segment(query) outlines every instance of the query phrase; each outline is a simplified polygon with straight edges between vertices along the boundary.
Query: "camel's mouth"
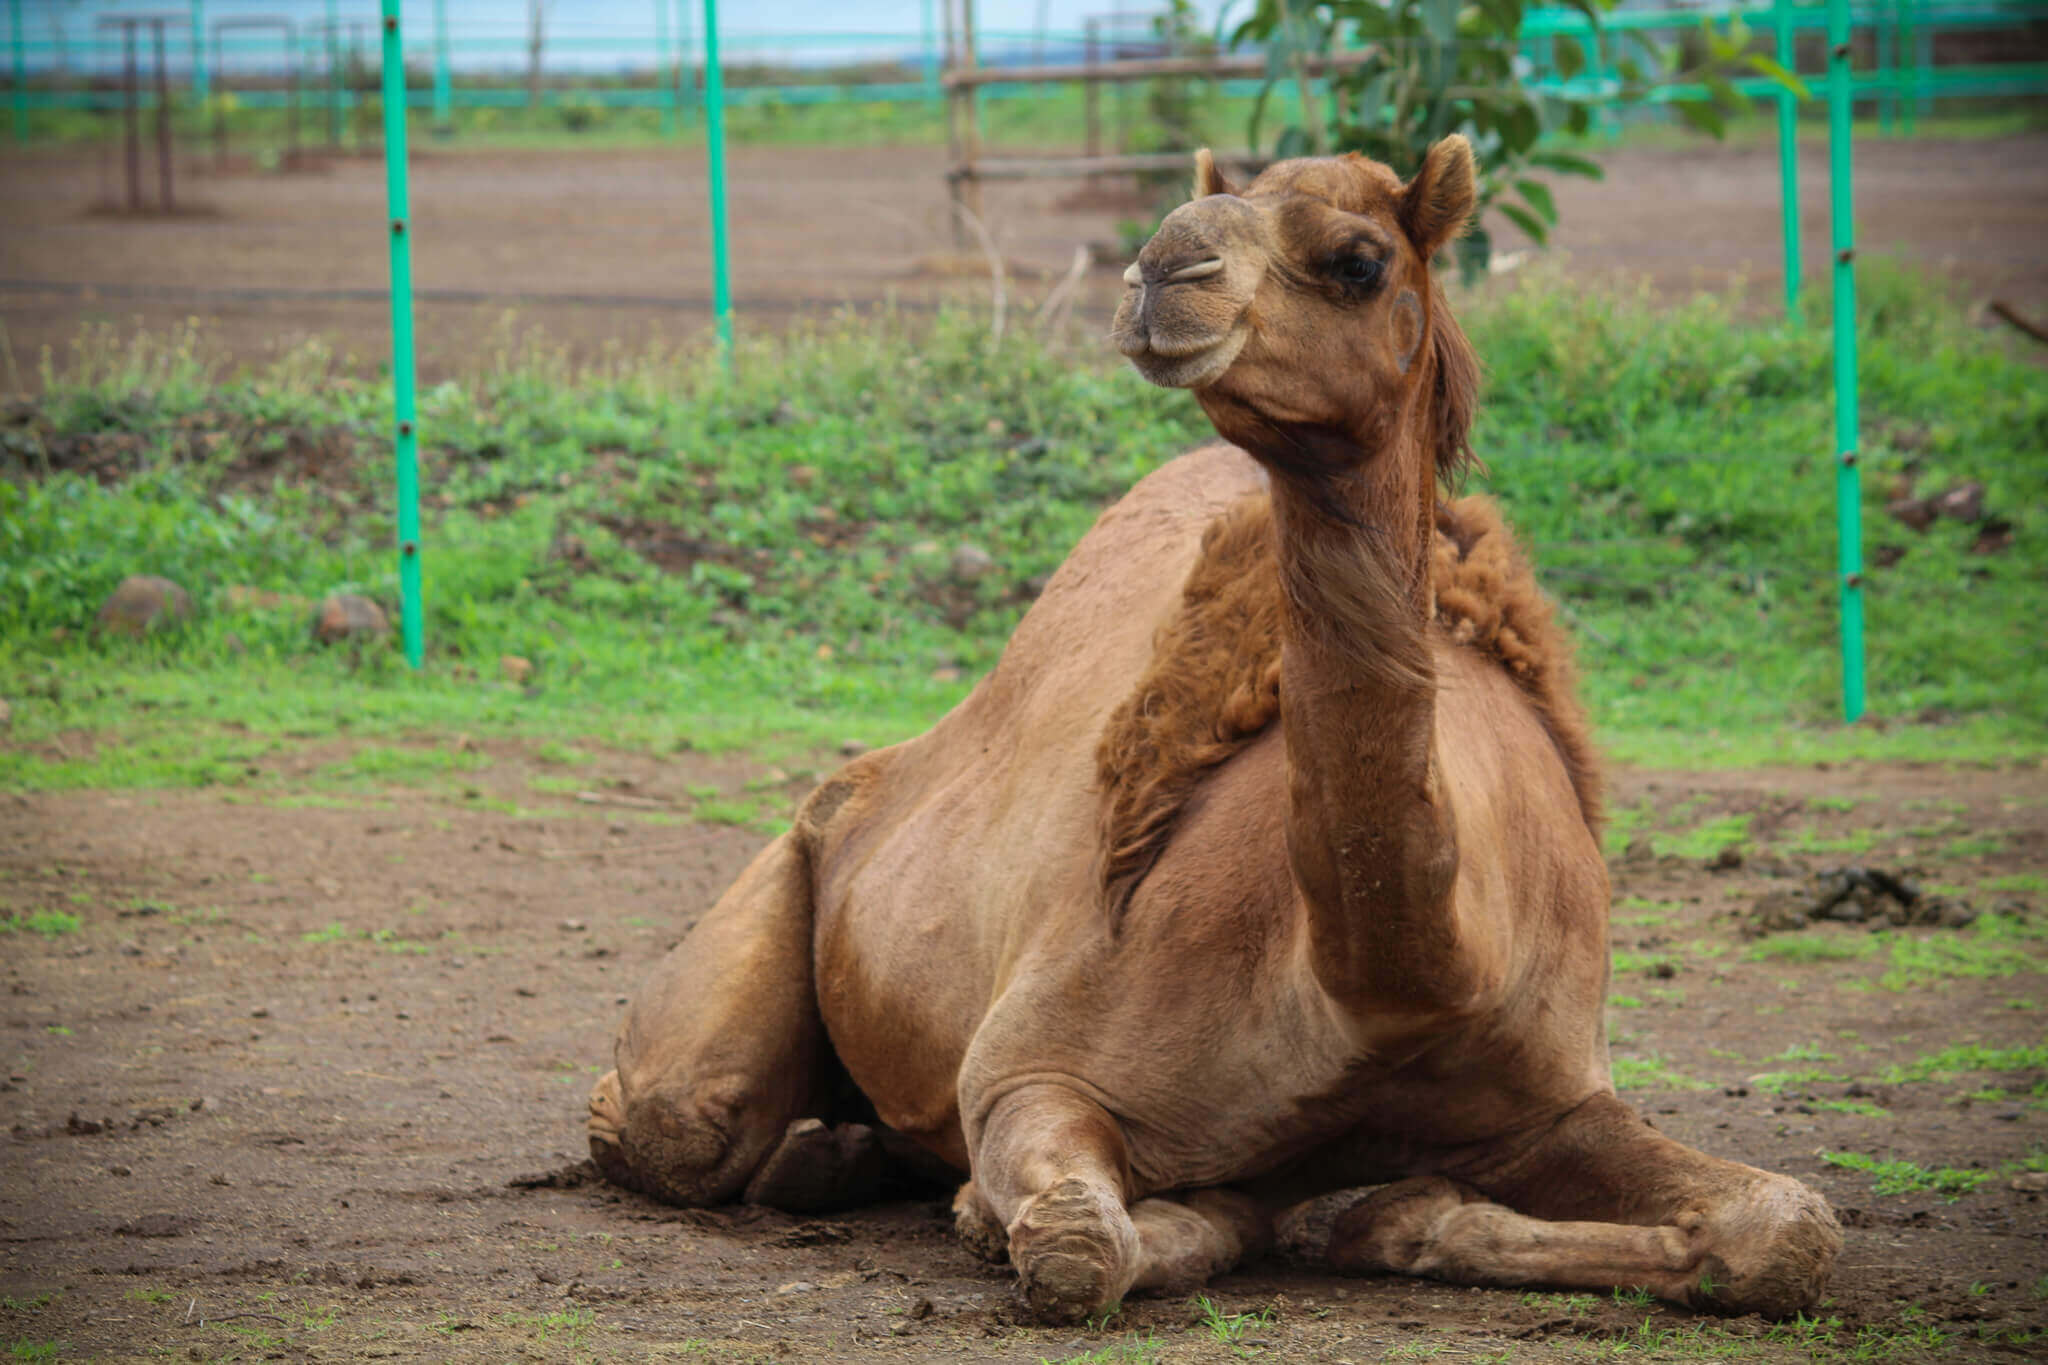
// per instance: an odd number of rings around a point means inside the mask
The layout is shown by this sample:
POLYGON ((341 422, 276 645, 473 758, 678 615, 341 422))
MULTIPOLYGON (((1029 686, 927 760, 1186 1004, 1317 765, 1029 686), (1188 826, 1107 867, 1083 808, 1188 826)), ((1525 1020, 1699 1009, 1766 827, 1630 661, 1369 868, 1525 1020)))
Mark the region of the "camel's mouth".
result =
POLYGON ((1161 387, 1193 389, 1202 387, 1219 380, 1235 361, 1249 337, 1249 329, 1241 325, 1232 328, 1221 337, 1191 342, 1177 338, 1163 344, 1161 339, 1152 339, 1137 353, 1125 352, 1139 373, 1150 382, 1161 387))

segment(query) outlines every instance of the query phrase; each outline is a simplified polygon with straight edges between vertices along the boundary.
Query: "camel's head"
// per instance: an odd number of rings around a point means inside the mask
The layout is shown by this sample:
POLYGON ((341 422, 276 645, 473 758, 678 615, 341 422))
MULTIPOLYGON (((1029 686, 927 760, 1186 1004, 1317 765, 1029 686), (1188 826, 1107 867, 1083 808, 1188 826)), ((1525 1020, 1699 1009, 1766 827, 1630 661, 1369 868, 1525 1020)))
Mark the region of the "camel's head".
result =
POLYGON ((1405 184, 1386 166, 1356 155, 1279 162, 1240 191, 1226 182, 1207 150, 1197 153, 1194 199, 1171 213, 1125 275, 1127 289, 1112 326, 1112 340, 1146 378, 1159 385, 1192 388, 1222 435, 1256 452, 1304 431, 1351 431, 1400 411, 1424 372, 1466 396, 1456 432, 1438 432, 1462 448, 1474 371, 1469 350, 1433 290, 1428 263, 1463 229, 1475 205, 1475 166, 1469 143, 1455 134, 1433 145, 1416 175, 1405 184))

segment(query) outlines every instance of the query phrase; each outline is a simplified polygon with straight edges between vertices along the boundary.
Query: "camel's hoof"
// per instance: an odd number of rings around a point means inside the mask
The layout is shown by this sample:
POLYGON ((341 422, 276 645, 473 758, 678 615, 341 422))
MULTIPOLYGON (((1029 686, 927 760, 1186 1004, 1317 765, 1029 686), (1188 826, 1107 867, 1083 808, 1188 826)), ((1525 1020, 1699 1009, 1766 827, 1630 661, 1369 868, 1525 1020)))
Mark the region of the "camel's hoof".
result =
POLYGON ((1008 1239, 1004 1230, 971 1181, 960 1187, 953 1204, 956 1234, 969 1251, 985 1262, 994 1265, 1007 1265, 1009 1257, 1008 1239))
POLYGON ((1378 1187, 1335 1220, 1328 1246, 1328 1262, 1334 1270, 1349 1274, 1414 1273, 1436 1238, 1437 1223, 1447 1214, 1476 1197, 1462 1186, 1442 1177, 1418 1177, 1378 1187))
POLYGON ((861 1124, 845 1124, 835 1129, 812 1117, 791 1122, 777 1147, 765 1159, 745 1189, 744 1202, 796 1213, 815 1213, 871 1201, 878 1196, 884 1157, 873 1130, 861 1124))
POLYGON ((586 1130, 591 1159, 602 1176, 609 1182, 630 1189, 639 1189, 623 1150, 625 1117, 623 1099, 617 1071, 613 1069, 600 1080, 589 1097, 586 1130))
POLYGON ((1078 1322, 1122 1298, 1134 1279, 1138 1256, 1137 1232, 1116 1196, 1078 1178, 1068 1178, 1045 1190, 1029 1202, 1009 1230, 1009 1256, 1019 1273, 1021 1291, 1034 1314, 1046 1322, 1065 1324, 1078 1322))

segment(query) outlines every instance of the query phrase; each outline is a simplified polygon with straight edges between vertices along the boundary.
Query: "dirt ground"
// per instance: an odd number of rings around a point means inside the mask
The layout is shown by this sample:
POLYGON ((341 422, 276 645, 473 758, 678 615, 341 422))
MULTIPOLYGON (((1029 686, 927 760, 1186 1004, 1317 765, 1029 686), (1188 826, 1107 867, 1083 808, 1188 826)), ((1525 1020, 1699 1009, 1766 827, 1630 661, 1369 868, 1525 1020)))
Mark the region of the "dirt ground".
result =
MULTIPOLYGON (((117 146, 94 149, 0 152, 0 320, 27 383, 43 346, 65 344, 86 320, 166 326, 196 317, 239 360, 258 360, 311 334, 331 335, 364 360, 381 361, 388 351, 387 253, 382 162, 340 158, 311 173, 211 173, 207 157, 190 156, 180 173, 181 215, 133 220, 103 209, 121 193, 117 146)), ((494 327, 511 310, 580 354, 695 334, 706 325, 710 287, 704 165, 700 153, 608 150, 473 152, 428 148, 418 154, 411 184, 421 366, 428 380, 486 359, 494 327)), ((890 296, 915 309, 943 295, 990 296, 984 258, 954 247, 938 149, 742 147, 729 161, 734 286, 742 328, 778 328, 845 303, 869 307, 890 296)), ((1782 277, 1776 151, 1763 144, 1613 150, 1604 182, 1558 179, 1558 251, 1587 278, 1645 278, 1667 293, 1746 282, 1756 307, 1775 305, 1782 277)), ((1963 141, 1868 141, 1858 146, 1855 176, 1861 254, 1900 256, 1953 273, 1971 298, 2001 297, 2034 318, 2048 312, 2048 261, 2038 249, 2048 212, 2048 134, 1963 141)), ((1115 258, 1116 222, 1143 210, 1073 181, 991 183, 985 201, 990 231, 1013 272, 1008 293, 1028 304, 1043 299, 1083 245, 1099 243, 1115 258)), ((1825 147, 1802 146, 1806 277, 1825 280, 1828 242, 1825 147)), ((1075 316, 1100 331, 1120 289, 1114 266, 1089 274, 1075 316)))
MULTIPOLYGON (((629 991, 767 836, 681 817, 706 786, 786 805, 813 776, 698 755, 562 754, 488 742, 440 785, 384 790, 334 776, 355 746, 324 743, 256 763, 246 789, 0 796, 0 895, 13 915, 65 911, 76 930, 0 934, 5 1059, 0 1152, 0 1331, 20 1357, 349 1359, 1070 1360, 1378 1360, 1392 1356, 1517 1359, 1642 1350, 1809 1359, 1813 1338, 1622 1302, 1335 1277, 1276 1258, 1223 1278, 1211 1291, 1238 1331, 1206 1325, 1186 1300, 1135 1300, 1105 1329, 1044 1329, 1024 1320, 1008 1279, 955 1244, 942 1194, 836 1217, 800 1219, 756 1209, 681 1211, 589 1181, 580 1170, 582 1105, 629 991)), ((1955 1045, 2034 1046, 2043 1040, 2043 975, 1939 974, 1901 991, 1881 984, 1887 958, 1756 960, 1737 928, 1757 897, 1857 846, 1859 862, 1918 874, 1978 908, 2047 915, 2048 781, 2039 767, 1854 766, 1721 773, 1622 772, 1614 804, 1647 840, 1616 862, 1614 1053, 1669 1068, 1627 1096, 1677 1138, 1813 1182, 1848 1225, 1824 1338, 1911 1360, 1940 1332, 1960 1358, 2027 1356, 2048 1324, 2048 1208, 2015 1165, 2048 1146, 2041 1073, 1883 1082, 1885 1069, 1955 1045), (1856 1151, 1996 1174, 1962 1198, 1874 1194, 1871 1176, 1822 1162, 1820 1150, 1856 1151), (1711 831, 1747 816, 1750 854, 1740 867, 1710 870, 1711 831), (1828 1076, 1775 1086, 1761 1075, 1805 1067, 1828 1076)), ((1849 948, 1873 942, 1863 924, 1829 924, 1813 934, 1849 948)))

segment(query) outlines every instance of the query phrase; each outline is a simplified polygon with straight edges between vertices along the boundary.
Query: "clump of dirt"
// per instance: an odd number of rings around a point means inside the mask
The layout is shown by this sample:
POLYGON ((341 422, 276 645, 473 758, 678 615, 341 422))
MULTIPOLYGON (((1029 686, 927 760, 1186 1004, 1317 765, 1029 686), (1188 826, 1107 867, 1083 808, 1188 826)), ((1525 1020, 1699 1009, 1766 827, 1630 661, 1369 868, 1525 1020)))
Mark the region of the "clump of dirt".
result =
POLYGON ((1745 938, 1758 938, 1773 932, 1801 929, 1823 920, 1873 927, 1932 927, 1961 929, 1976 921, 1979 912, 1963 899, 1925 892, 1908 871, 1896 873, 1854 865, 1824 869, 1807 876, 1796 886, 1768 891, 1756 900, 1740 929, 1745 938))

